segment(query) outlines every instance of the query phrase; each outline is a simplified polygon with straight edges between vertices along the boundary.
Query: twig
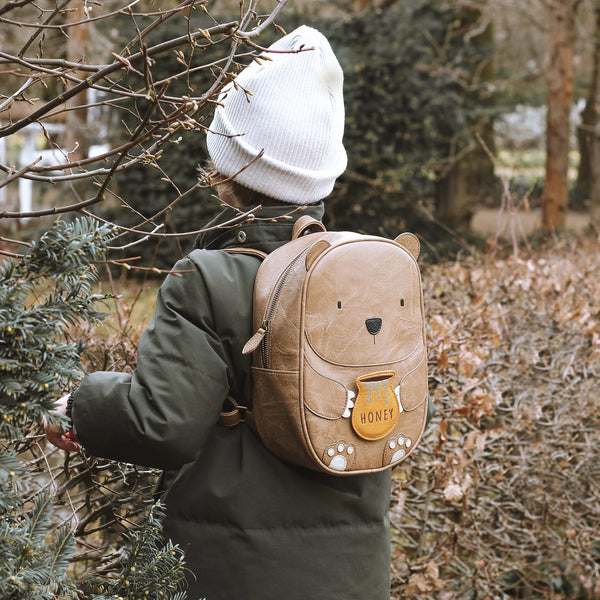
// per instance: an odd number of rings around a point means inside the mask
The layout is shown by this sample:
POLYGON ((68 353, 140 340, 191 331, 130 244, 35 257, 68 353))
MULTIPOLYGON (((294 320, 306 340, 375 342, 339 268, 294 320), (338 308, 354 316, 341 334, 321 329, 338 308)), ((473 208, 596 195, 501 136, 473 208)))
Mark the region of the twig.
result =
MULTIPOLYGON (((175 233, 165 233, 145 232, 119 225, 112 224, 119 230, 129 233, 133 233, 149 237, 160 238, 176 238, 196 236, 202 234, 218 229, 228 228, 239 224, 249 219, 254 218, 254 214, 262 208, 261 205, 250 209, 245 212, 240 211, 239 215, 217 226, 190 231, 175 233)), ((98 216, 85 211, 86 215, 103 223, 111 223, 98 216)))
POLYGON ((269 16, 265 21, 248 32, 242 31, 237 31, 236 35, 244 39, 247 39, 255 37, 261 34, 266 28, 270 26, 283 8, 287 3, 288 0, 278 0, 277 6, 272 10, 269 16))
POLYGON ((11 239, 0 235, 0 241, 7 242, 13 244, 22 245, 31 248, 32 244, 28 242, 23 240, 11 239))
POLYGON ((30 46, 35 40, 44 30, 45 27, 54 19, 56 15, 61 13, 64 8, 70 3, 70 0, 64 0, 63 5, 58 6, 52 11, 43 24, 39 26, 37 30, 33 33, 23 46, 18 54, 19 58, 23 58, 22 57, 30 46))
POLYGON ((15 92, 4 101, 0 106, 0 111, 2 111, 6 106, 10 106, 17 96, 27 89, 34 81, 34 77, 29 77, 25 83, 15 92))
MULTIPOLYGON (((127 67, 119 60, 115 60, 112 64, 107 65, 47 103, 26 117, 12 124, 0 129, 0 137, 11 135, 26 126, 41 118, 55 108, 90 87, 95 83, 105 78, 109 75, 127 67)), ((189 42, 189 37, 185 35, 156 45, 147 50, 147 56, 154 56, 189 42)), ((216 35, 221 33, 230 34, 236 29, 238 23, 232 22, 213 27, 209 30, 211 35, 216 35)), ((144 53, 140 51, 126 58, 130 63, 144 58, 144 53)), ((27 62, 0 52, 0 55, 13 61, 29 66, 27 62)), ((192 38, 204 37, 203 33, 193 32, 192 38)))
MULTIPOLYGON (((10 175, 0 182, 0 188, 5 186, 12 181, 17 179, 29 171, 41 160, 41 156, 33 162, 19 170, 20 171, 12 172, 10 175)), ((2 216, 6 213, 0 213, 0 216, 2 216)))

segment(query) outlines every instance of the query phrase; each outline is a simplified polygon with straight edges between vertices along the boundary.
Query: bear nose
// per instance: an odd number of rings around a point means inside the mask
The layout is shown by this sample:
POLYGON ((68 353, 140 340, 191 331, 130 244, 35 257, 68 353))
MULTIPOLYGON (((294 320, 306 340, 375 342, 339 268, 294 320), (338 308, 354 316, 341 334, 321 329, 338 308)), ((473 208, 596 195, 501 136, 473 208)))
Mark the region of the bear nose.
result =
POLYGON ((382 318, 369 318, 365 321, 368 332, 372 335, 375 335, 379 333, 381 329, 382 323, 382 318))

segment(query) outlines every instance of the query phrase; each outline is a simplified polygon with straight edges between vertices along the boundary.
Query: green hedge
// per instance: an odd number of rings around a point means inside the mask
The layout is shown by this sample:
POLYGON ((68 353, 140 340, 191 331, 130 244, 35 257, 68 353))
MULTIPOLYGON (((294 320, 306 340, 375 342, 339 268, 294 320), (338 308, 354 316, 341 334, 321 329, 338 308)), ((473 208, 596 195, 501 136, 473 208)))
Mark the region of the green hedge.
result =
POLYGON ((340 187, 331 200, 329 214, 332 227, 342 229, 361 229, 370 233, 381 233, 391 237, 407 228, 429 238, 430 246, 443 236, 443 230, 426 215, 435 213, 435 182, 440 176, 446 160, 453 150, 457 152, 471 141, 473 129, 490 107, 465 89, 476 64, 491 53, 491 48, 467 43, 463 34, 470 28, 461 14, 444 2, 421 0, 402 0, 387 9, 341 22, 324 23, 324 30, 329 36, 345 70, 346 127, 345 140, 350 158, 347 174, 340 180, 340 187))
MULTIPOLYGON (((327 204, 327 224, 332 229, 352 229, 390 236, 409 229, 428 237, 432 246, 442 231, 423 211, 435 212, 435 182, 443 162, 453 149, 459 150, 470 141, 474 126, 490 108, 465 89, 476 64, 492 50, 465 42, 460 15, 440 0, 400 0, 387 9, 355 17, 308 21, 328 37, 344 69, 346 114, 345 144, 349 155, 348 171, 340 179, 327 204)), ((172 185, 161 180, 164 174, 147 166, 138 166, 128 170, 117 178, 119 194, 138 211, 148 217, 170 203, 177 195, 172 185)), ((159 164, 182 191, 191 187, 197 179, 197 169, 207 158, 204 133, 188 132, 179 144, 169 144, 159 164)), ((198 190, 169 213, 165 225, 167 230, 178 231, 199 227, 219 209, 209 190, 198 190)), ((130 253, 142 254, 144 263, 166 268, 190 248, 191 241, 163 241, 133 248, 130 253)), ((159 58, 153 69, 155 80, 166 76, 177 67, 174 54, 159 58)), ((300 14, 284 12, 278 23, 288 32, 306 21, 300 14)), ((157 29, 159 40, 179 35, 185 23, 172 21, 157 29)), ((206 70, 200 70, 191 80, 197 94, 210 86, 213 76, 206 70)), ((202 64, 223 56, 224 49, 218 45, 196 54, 196 64, 202 64)), ((136 218, 120 209, 111 215, 125 224, 136 223, 136 218)), ((260 45, 267 46, 281 34, 272 30, 259 38, 260 45)), ((169 89, 169 95, 188 93, 184 82, 174 82, 169 89)), ((206 27, 207 23, 200 21, 194 25, 206 27)), ((135 119, 130 119, 129 126, 136 127, 135 119)), ((136 108, 142 115, 145 106, 136 108)))

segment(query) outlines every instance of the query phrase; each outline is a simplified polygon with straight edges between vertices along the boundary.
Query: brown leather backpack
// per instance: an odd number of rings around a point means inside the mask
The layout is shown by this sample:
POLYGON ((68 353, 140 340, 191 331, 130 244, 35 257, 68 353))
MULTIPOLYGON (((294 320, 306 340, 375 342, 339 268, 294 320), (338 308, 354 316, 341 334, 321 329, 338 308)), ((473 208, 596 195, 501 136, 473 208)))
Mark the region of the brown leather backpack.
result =
POLYGON ((257 275, 254 290, 254 334, 244 347, 244 354, 253 353, 253 408, 246 417, 268 449, 281 458, 301 466, 338 475, 365 473, 387 469, 403 461, 419 443, 426 423, 428 402, 427 364, 423 298, 420 272, 416 261, 420 247, 417 237, 407 232, 394 240, 345 232, 327 232, 321 223, 309 217, 301 217, 294 227, 293 239, 264 258, 257 275))

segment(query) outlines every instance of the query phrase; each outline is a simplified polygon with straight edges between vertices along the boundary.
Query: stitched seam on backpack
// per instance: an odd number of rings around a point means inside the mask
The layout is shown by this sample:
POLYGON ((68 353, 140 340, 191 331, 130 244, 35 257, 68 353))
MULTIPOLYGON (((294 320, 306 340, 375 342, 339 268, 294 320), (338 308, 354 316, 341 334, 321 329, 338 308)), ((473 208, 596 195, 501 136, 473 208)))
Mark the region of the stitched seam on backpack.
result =
POLYGON ((318 358, 329 364, 339 367, 348 367, 352 368, 365 367, 379 367, 396 364, 409 360, 418 349, 420 343, 422 343, 422 339, 418 339, 410 353, 401 359, 393 359, 383 362, 377 362, 365 364, 363 363, 358 364, 350 363, 341 363, 327 358, 317 351, 311 340, 310 335, 305 328, 304 334, 310 348, 318 358))
MULTIPOLYGON (((305 354, 303 361, 310 370, 318 376, 329 381, 342 388, 345 392, 347 391, 346 387, 340 382, 327 376, 320 373, 317 370, 311 363, 307 356, 305 354)), ((324 415, 318 412, 308 404, 304 396, 302 399, 302 405, 308 409, 311 413, 319 417, 333 421, 343 417, 342 416, 346 405, 344 401, 344 407, 339 415, 334 416, 330 416, 324 415)), ((306 373, 304 369, 303 373, 306 378, 306 373)))

